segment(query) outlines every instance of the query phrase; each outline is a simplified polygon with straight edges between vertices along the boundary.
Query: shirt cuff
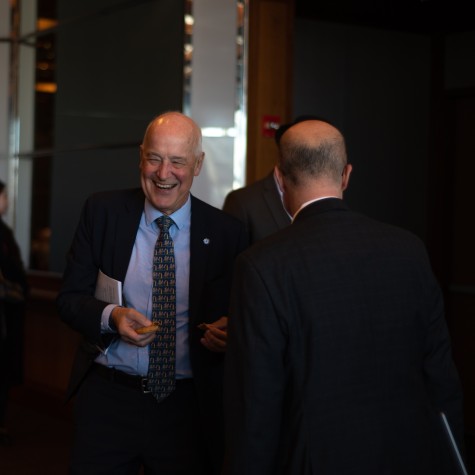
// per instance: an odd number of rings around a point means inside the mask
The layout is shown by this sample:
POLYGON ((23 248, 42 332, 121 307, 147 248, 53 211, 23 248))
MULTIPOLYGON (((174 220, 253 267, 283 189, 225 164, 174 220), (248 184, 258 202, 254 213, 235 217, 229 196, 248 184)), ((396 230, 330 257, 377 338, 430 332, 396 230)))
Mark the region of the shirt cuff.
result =
POLYGON ((109 322, 109 318, 111 314, 113 309, 119 305, 113 304, 108 304, 104 309, 102 313, 101 320, 101 332, 104 333, 110 333, 114 332, 110 327, 108 323, 109 322))

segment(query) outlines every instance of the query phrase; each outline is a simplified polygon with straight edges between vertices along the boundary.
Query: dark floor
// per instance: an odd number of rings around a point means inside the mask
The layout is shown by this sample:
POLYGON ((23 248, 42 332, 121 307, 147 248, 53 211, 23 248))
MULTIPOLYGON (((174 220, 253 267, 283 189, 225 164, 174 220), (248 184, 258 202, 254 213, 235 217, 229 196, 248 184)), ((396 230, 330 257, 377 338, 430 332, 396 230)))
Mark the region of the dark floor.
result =
POLYGON ((7 415, 7 425, 12 443, 8 446, 0 445, 0 475, 64 475, 68 473, 68 462, 72 436, 72 420, 69 406, 65 406, 58 397, 48 397, 17 387, 12 393, 7 415))

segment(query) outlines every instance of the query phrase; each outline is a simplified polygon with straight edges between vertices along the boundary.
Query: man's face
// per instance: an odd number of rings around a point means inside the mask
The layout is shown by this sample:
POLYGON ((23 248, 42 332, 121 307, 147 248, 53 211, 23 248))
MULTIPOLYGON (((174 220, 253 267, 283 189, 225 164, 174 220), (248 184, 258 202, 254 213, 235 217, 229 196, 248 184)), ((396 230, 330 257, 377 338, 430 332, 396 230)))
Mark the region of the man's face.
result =
POLYGON ((140 154, 141 183, 145 195, 155 208, 165 214, 169 215, 184 205, 188 198, 194 177, 199 175, 201 169, 204 153, 196 157, 195 143, 192 130, 188 123, 183 123, 178 119, 160 122, 152 127, 141 145, 140 154))

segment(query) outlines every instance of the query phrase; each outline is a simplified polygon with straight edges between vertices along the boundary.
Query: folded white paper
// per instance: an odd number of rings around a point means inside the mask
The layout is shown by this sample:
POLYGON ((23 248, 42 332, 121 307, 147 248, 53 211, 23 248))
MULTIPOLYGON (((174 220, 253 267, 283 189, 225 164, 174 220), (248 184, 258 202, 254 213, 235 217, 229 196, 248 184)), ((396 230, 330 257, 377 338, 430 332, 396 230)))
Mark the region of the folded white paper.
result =
POLYGON ((122 282, 121 282, 110 277, 105 274, 99 269, 97 280, 95 292, 94 296, 99 300, 109 303, 116 304, 122 306, 122 282))

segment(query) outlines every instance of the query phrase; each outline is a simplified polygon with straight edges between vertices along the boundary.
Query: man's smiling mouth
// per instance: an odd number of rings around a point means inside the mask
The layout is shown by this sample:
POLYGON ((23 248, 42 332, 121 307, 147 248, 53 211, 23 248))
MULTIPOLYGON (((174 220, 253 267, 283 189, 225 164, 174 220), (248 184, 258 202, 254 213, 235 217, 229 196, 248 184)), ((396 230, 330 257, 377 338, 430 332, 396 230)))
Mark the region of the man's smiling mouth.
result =
POLYGON ((155 186, 160 189, 163 190, 170 190, 176 186, 176 184, 165 184, 155 183, 155 186))

